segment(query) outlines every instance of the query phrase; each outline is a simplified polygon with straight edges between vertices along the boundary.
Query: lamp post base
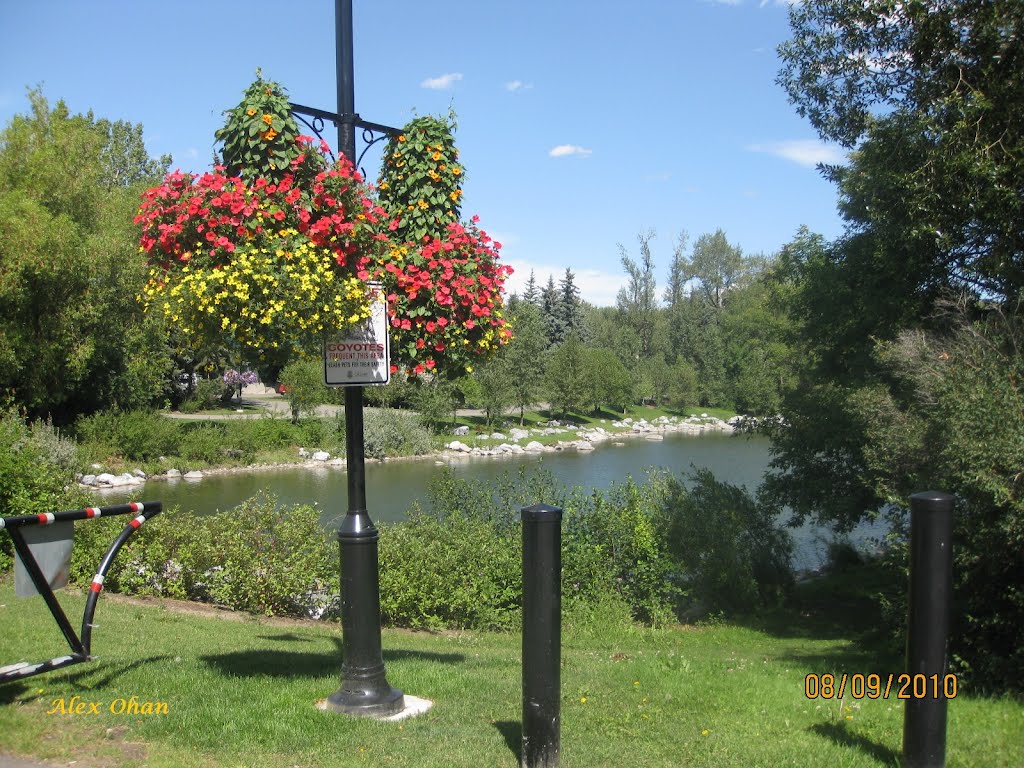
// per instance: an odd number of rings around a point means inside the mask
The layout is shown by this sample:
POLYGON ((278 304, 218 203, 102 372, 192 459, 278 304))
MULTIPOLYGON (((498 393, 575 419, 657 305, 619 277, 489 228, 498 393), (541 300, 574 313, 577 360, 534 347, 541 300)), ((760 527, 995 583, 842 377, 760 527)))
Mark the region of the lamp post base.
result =
POLYGON ((401 712, 406 708, 403 691, 385 685, 383 690, 348 690, 344 687, 329 696, 324 705, 326 709, 337 713, 360 717, 379 719, 391 717, 401 712))

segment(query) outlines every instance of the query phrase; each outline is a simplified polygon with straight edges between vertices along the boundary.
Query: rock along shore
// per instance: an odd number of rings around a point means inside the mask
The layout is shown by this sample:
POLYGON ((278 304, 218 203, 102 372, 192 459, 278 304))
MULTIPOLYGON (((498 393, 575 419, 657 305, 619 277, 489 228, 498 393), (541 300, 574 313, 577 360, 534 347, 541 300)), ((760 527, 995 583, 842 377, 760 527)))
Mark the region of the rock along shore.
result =
MULTIPOLYGON (((496 457, 548 453, 567 450, 592 451, 598 444, 634 438, 662 441, 667 433, 683 433, 696 436, 703 434, 730 434, 734 432, 741 417, 734 417, 726 421, 704 414, 685 418, 661 416, 651 421, 627 419, 609 422, 608 426, 581 427, 555 420, 531 429, 510 428, 505 432, 471 434, 468 426, 457 427, 452 436, 466 438, 467 442, 456 439, 446 444, 441 452, 417 456, 392 457, 385 460, 433 459, 439 461, 475 457, 496 457), (560 438, 554 442, 538 440, 553 436, 560 438)), ((179 469, 170 469, 161 474, 149 476, 140 469, 116 475, 102 471, 102 466, 94 465, 95 473, 83 474, 77 478, 79 485, 98 491, 138 486, 150 480, 176 480, 197 481, 208 475, 226 474, 287 468, 320 467, 330 466, 344 468, 346 459, 331 456, 327 451, 298 448, 298 462, 250 465, 239 467, 218 467, 182 473, 179 469)))

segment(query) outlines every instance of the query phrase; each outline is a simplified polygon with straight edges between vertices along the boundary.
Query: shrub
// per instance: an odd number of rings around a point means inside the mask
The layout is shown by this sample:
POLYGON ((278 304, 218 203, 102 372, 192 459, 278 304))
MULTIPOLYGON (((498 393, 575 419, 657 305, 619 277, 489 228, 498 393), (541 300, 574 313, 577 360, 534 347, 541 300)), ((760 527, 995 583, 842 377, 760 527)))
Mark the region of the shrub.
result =
POLYGON ((333 434, 334 430, 329 427, 330 422, 319 417, 301 419, 297 426, 301 442, 307 448, 330 450, 334 448, 336 441, 333 434))
MULTIPOLYGON (((252 613, 318 617, 333 607, 337 590, 337 557, 335 548, 320 523, 320 511, 308 504, 279 509, 273 496, 257 495, 231 511, 203 517, 192 517, 182 526, 181 514, 171 509, 144 526, 131 539, 110 570, 104 586, 113 591, 205 601, 252 613)), ((105 551, 125 523, 124 519, 108 518, 80 525, 72 558, 71 579, 82 586, 88 585, 105 551)))
POLYGON ((104 411, 78 420, 74 426, 85 460, 100 461, 118 454, 128 461, 152 461, 163 455, 178 453, 178 443, 181 437, 180 424, 153 411, 104 411))
POLYGON ((408 455, 420 455, 428 453, 433 449, 430 434, 417 424, 415 417, 396 411, 385 409, 364 412, 364 448, 366 457, 381 459, 389 456, 408 455))
POLYGON ((257 446, 266 449, 285 448, 296 444, 300 441, 298 432, 288 419, 266 415, 258 419, 238 422, 239 429, 243 428, 250 431, 257 446))
POLYGON ((521 595, 521 540, 519 536, 501 534, 489 522, 455 514, 442 520, 420 512, 407 521, 387 526, 381 533, 380 561, 381 609, 383 619, 391 624, 416 628, 436 629, 456 627, 478 629, 513 629, 519 626, 521 595))
POLYGON ((196 413, 201 411, 212 410, 220 406, 223 400, 230 397, 232 390, 220 379, 199 379, 194 392, 191 397, 183 402, 180 407, 182 413, 196 413))
POLYGON ((789 533, 777 527, 772 511, 764 505, 760 505, 742 488, 718 481, 708 469, 698 469, 691 477, 694 486, 689 491, 676 478, 665 476, 658 481, 663 484, 663 495, 658 524, 665 532, 668 550, 685 572, 688 585, 696 602, 691 608, 703 612, 743 613, 776 601, 786 593, 792 581, 790 566, 792 543, 789 533))
MULTIPOLYGON (((30 427, 18 414, 8 411, 0 414, 0 514, 5 516, 59 511, 83 505, 87 497, 73 485, 75 457, 73 446, 48 424, 38 423, 30 427)), ((13 545, 6 531, 0 531, 0 573, 10 569, 13 563, 13 545)))
POLYGON ((566 510, 564 526, 570 555, 566 576, 573 579, 572 584, 587 584, 591 590, 615 591, 630 608, 637 620, 660 625, 671 620, 682 594, 682 575, 655 523, 658 486, 654 484, 638 485, 631 477, 626 483, 613 486, 608 492, 591 494, 578 506, 570 505, 566 510))
POLYGON ((208 464, 216 464, 223 460, 225 454, 224 435, 224 430, 220 425, 210 424, 191 425, 182 438, 179 450, 180 455, 186 460, 196 462, 204 462, 208 464))

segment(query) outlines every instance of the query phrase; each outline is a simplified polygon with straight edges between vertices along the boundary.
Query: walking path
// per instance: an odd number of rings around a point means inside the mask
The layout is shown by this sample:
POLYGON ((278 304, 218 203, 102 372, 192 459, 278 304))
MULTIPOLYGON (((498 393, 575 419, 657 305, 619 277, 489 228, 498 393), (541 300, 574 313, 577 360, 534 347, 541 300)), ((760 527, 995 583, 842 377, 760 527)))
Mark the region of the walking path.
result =
POLYGON ((7 754, 0 754, 0 768, 58 768, 58 765, 53 763, 46 763, 7 754))

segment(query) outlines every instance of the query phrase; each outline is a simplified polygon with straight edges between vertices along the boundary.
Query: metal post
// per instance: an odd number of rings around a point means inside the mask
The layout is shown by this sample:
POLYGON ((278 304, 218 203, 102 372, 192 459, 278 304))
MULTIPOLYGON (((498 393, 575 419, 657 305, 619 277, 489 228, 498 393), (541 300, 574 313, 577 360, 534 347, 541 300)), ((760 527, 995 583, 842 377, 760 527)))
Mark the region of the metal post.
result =
POLYGON ((904 763, 908 768, 943 768, 945 761, 946 722, 947 701, 944 694, 952 581, 952 536, 954 496, 939 492, 924 492, 911 496, 910 575, 907 647, 907 672, 912 681, 924 679, 925 696, 908 698, 905 702, 903 743, 904 763))
POLYGON ((556 768, 559 762, 560 746, 560 665, 561 529, 562 509, 542 504, 522 508, 523 538, 523 627, 522 668, 523 690, 521 768, 556 768))
MULTIPOLYGON (((343 648, 341 687, 327 699, 327 707, 336 712, 369 717, 385 717, 403 711, 404 694, 388 684, 382 653, 379 590, 378 533, 366 509, 362 387, 345 388, 345 402, 348 509, 338 533, 340 547, 343 648)), ((336 0, 336 17, 339 151, 355 163, 353 38, 351 0, 336 0)))

